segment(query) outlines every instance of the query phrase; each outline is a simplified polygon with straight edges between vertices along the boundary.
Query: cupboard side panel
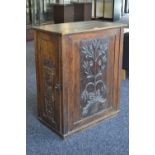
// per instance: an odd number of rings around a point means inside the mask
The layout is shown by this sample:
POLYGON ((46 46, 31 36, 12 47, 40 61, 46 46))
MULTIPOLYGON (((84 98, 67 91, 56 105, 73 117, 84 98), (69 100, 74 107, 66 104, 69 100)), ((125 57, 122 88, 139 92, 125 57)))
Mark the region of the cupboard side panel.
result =
POLYGON ((118 83, 117 90, 118 88, 117 93, 118 91, 117 97, 118 95, 116 109, 119 109, 120 107, 120 97, 121 93, 120 95, 121 81, 121 77, 122 65, 123 51, 123 45, 124 33, 124 29, 122 28, 120 28, 119 43, 119 48, 118 55, 119 53, 118 58, 118 83))
POLYGON ((61 131, 61 122, 60 118, 61 104, 61 92, 60 87, 61 83, 60 78, 60 73, 59 56, 60 52, 59 43, 60 41, 58 36, 57 35, 49 34, 41 32, 38 32, 38 41, 36 55, 37 80, 38 90, 38 105, 40 118, 45 124, 59 132, 61 131))
POLYGON ((117 110, 119 110, 120 106, 120 94, 121 78, 122 62, 122 54, 123 54, 122 52, 123 48, 122 50, 123 44, 123 28, 121 29, 120 27, 119 31, 116 36, 115 47, 115 51, 114 66, 114 93, 113 98, 116 111, 117 110))
POLYGON ((40 78, 39 74, 40 76, 39 69, 39 60, 40 56, 39 47, 39 34, 35 29, 34 31, 34 39, 35 53, 35 64, 36 74, 36 78, 37 92, 37 100, 38 106, 37 107, 38 113, 38 117, 40 117, 42 112, 41 111, 42 107, 41 109, 41 102, 42 104, 41 100, 42 100, 40 92, 41 92, 40 88, 41 86, 40 85, 40 81, 39 83, 40 79, 40 78))

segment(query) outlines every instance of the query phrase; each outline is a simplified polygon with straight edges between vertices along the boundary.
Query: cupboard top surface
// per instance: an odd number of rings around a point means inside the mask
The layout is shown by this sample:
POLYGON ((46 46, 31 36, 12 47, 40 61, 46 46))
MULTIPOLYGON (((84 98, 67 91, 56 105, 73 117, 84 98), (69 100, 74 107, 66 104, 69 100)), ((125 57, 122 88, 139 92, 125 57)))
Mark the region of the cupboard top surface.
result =
POLYGON ((127 25, 120 23, 105 22, 95 21, 85 21, 83 22, 77 22, 65 23, 57 24, 53 24, 38 26, 34 26, 33 28, 38 30, 43 31, 54 33, 62 34, 62 35, 75 33, 86 32, 101 30, 105 29, 121 27, 125 27, 127 25))

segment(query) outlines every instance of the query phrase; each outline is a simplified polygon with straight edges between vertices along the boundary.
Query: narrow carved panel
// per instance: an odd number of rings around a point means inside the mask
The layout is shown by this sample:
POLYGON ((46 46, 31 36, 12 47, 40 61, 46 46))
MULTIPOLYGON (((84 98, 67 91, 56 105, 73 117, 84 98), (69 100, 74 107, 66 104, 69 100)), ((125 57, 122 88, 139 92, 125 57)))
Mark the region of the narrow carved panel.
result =
POLYGON ((107 94, 107 88, 105 78, 105 74, 106 74, 105 70, 107 62, 107 58, 109 39, 107 38, 100 38, 96 39, 89 39, 80 41, 80 77, 81 75, 80 82, 80 97, 81 117, 85 117, 91 115, 107 108, 108 107, 107 94))
POLYGON ((45 112, 46 118, 47 116, 49 120, 50 119, 52 123, 55 123, 54 114, 55 98, 54 83, 55 83, 54 81, 56 72, 55 74, 55 65, 51 62, 53 61, 48 60, 44 60, 43 64, 44 72, 44 86, 45 92, 44 90, 45 96, 45 112))

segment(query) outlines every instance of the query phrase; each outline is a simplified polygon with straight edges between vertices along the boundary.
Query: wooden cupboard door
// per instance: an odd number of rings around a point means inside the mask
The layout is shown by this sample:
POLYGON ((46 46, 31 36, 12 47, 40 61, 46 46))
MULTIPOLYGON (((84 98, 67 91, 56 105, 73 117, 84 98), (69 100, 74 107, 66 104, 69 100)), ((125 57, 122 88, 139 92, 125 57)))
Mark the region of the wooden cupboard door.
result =
POLYGON ((60 110, 61 94, 60 75, 59 54, 60 54, 59 47, 59 39, 56 35, 52 35, 52 36, 45 33, 39 32, 36 35, 37 42, 36 57, 37 78, 38 94, 38 111, 40 119, 46 123, 49 126, 55 129, 60 130, 61 126, 60 121, 60 110))
POLYGON ((116 53, 119 52, 120 29, 110 29, 108 30, 104 30, 96 32, 93 32, 85 34, 80 34, 70 35, 65 38, 68 43, 67 52, 69 56, 67 61, 70 63, 68 67, 70 75, 68 90, 72 96, 67 98, 69 98, 68 107, 68 112, 69 114, 68 119, 69 125, 68 123, 69 130, 73 130, 96 120, 107 116, 111 113, 117 111, 117 100, 115 99, 118 96, 115 91, 120 91, 116 89, 118 80, 117 76, 117 72, 114 72, 114 68, 117 63, 116 57, 116 53))
POLYGON ((80 55, 80 117, 83 118, 90 116, 96 113, 108 108, 110 105, 110 97, 111 93, 110 88, 108 85, 110 82, 110 77, 107 72, 107 70, 110 64, 109 63, 108 59, 112 59, 111 58, 108 54, 109 54, 109 50, 110 38, 108 37, 105 37, 101 38, 96 38, 86 39, 80 40, 79 47, 81 48, 79 49, 80 55))

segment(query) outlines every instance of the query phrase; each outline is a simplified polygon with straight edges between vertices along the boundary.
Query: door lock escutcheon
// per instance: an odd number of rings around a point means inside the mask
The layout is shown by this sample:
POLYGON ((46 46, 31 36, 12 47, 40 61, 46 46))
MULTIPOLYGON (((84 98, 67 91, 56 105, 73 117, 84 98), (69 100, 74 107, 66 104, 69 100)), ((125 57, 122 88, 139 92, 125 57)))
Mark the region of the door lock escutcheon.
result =
POLYGON ((62 85, 60 83, 56 83, 55 88, 55 90, 60 91, 62 90, 62 85))

